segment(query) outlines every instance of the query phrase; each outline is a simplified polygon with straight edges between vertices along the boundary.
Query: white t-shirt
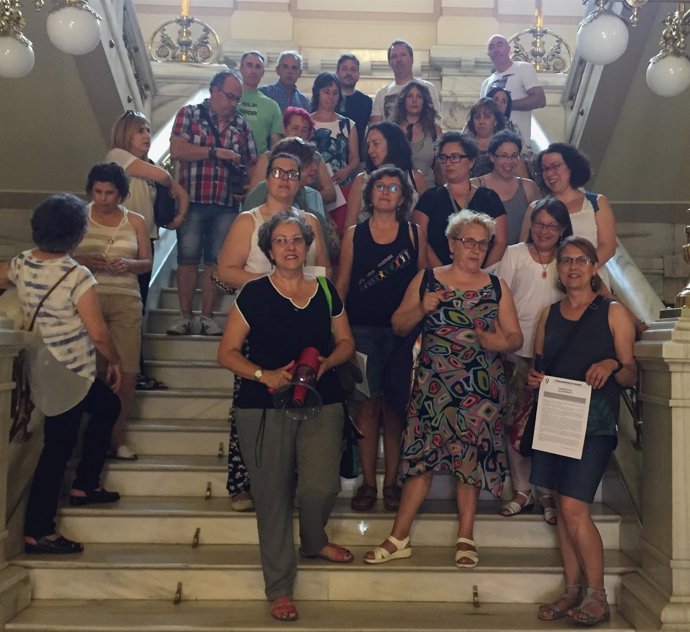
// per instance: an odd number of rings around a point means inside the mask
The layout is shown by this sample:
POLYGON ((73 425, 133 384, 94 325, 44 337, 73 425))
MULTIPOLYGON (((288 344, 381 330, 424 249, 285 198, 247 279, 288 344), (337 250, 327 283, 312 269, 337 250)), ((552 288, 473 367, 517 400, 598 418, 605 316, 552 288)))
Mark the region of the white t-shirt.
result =
MULTIPOLYGON (((500 72, 495 72, 481 84, 480 96, 484 97, 493 87, 500 87, 509 92, 513 101, 525 98, 528 94, 528 90, 540 85, 536 71, 532 65, 526 62, 515 61, 507 70, 500 72)), ((510 119, 519 129, 525 145, 529 144, 531 137, 531 122, 532 114, 530 110, 520 111, 513 110, 510 119)))
MULTIPOLYGON (((372 112, 372 116, 380 116, 384 120, 392 120, 393 118, 398 96, 402 89, 409 84, 412 80, 403 84, 398 84, 394 81, 381 88, 376 92, 373 103, 372 112)), ((423 84, 429 91, 437 114, 441 116, 441 109, 439 97, 436 87, 430 82, 415 77, 413 80, 423 84)))
POLYGON ((534 336, 538 319, 544 308, 561 299, 564 294, 555 287, 558 276, 555 258, 546 267, 546 278, 543 277, 544 267, 533 259, 525 242, 507 247, 502 259, 497 265, 494 272, 507 283, 512 295, 523 335, 523 347, 515 353, 519 356, 531 358, 534 353, 534 336))

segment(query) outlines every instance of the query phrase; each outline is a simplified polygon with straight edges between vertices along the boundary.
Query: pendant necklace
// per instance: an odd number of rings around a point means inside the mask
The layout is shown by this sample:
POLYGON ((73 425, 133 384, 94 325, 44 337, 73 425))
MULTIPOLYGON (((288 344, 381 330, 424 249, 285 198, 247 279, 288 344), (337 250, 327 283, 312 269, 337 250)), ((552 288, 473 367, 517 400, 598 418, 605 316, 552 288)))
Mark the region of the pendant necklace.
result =
POLYGON ((536 254, 542 269, 541 277, 545 279, 547 278, 548 274, 547 270, 549 262, 548 261, 545 265, 538 250, 535 245, 534 250, 535 254, 536 254))

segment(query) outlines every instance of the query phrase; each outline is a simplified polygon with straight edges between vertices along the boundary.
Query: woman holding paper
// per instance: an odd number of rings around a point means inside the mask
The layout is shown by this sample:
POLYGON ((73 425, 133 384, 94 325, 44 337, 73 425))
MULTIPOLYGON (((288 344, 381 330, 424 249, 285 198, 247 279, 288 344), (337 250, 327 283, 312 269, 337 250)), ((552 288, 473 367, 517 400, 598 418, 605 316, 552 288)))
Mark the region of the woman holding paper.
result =
MULTIPOLYGON (((582 237, 568 237, 559 248, 556 254, 560 285, 565 297, 545 310, 540 317, 535 338, 535 364, 548 366, 549 375, 586 382, 592 389, 583 453, 579 460, 537 450, 533 454, 531 483, 552 490, 557 499, 559 514, 557 526, 566 584, 565 594, 552 603, 541 606, 538 616, 544 621, 567 617, 574 623, 591 626, 609 620, 609 610, 604 587, 602 539, 590 515, 589 507, 617 442, 616 429, 619 410, 620 386, 633 385, 637 379, 637 368, 633 355, 634 327, 623 306, 609 299, 597 296, 601 281, 597 274, 599 267, 597 252, 592 243, 582 237)), ((545 374, 532 369, 527 382, 533 388, 538 388, 545 374)))

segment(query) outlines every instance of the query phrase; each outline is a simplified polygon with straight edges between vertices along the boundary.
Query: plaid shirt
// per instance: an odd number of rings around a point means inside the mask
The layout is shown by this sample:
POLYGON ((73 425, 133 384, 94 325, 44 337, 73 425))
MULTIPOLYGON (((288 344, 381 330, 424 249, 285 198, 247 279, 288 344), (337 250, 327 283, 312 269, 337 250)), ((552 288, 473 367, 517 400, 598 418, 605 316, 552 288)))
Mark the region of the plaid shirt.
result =
MULTIPOLYGON (((239 172, 231 161, 206 159, 199 161, 180 161, 179 182, 188 191, 192 202, 202 204, 215 204, 231 207, 237 206, 232 193, 238 194, 243 193, 236 183, 233 191, 232 174, 239 172)), ((213 122, 218 125, 217 116, 210 109, 209 98, 201 104, 185 106, 178 111, 171 134, 196 145, 211 147, 216 145, 216 138, 211 128, 201 113, 201 105, 205 106, 213 122)), ((255 164, 258 156, 252 132, 246 119, 237 111, 226 129, 220 133, 222 148, 233 150, 242 156, 240 163, 244 167, 255 164)))
POLYGON ((281 113, 289 106, 300 107, 310 112, 310 102, 309 98, 295 87, 293 92, 289 92, 279 81, 277 83, 260 87, 258 90, 262 93, 276 102, 279 106, 281 113))

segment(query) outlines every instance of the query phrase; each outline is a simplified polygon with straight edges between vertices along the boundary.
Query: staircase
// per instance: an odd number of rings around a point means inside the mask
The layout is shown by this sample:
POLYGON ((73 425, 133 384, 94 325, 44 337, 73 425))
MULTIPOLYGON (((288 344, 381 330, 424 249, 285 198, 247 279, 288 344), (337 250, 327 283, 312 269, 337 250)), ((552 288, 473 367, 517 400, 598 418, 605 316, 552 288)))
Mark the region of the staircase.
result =
MULTIPOLYGON (((481 564, 474 570, 458 570, 453 560, 457 524, 450 477, 438 476, 413 530, 414 557, 375 567, 361 561, 366 550, 388 536, 394 517, 378 502, 374 512, 357 514, 348 507, 354 483, 347 481, 327 527, 330 539, 353 550, 357 561, 345 566, 318 560, 300 560, 295 596, 301 620, 288 624, 272 620, 265 600, 254 514, 233 513, 226 490, 228 413, 233 376, 215 363, 218 339, 195 336, 170 338, 162 332, 178 314, 173 272, 168 272, 172 283, 158 292, 158 306, 149 312, 143 346, 151 375, 169 384, 169 391, 138 392, 128 433, 128 445, 141 455, 135 462, 108 461, 104 475, 104 486, 120 491, 123 498, 114 505, 81 508, 61 507, 60 531, 86 545, 84 554, 62 558, 18 555, 10 563, 29 569, 33 588, 33 603, 5 626, 6 631, 39 632, 212 631, 255 632, 290 628, 294 631, 403 631, 518 630, 569 629, 562 621, 550 625, 536 620, 536 605, 556 597, 562 589, 556 534, 535 511, 508 519, 498 516, 499 502, 481 495, 475 530, 481 564)), ((608 630, 627 631, 634 629, 616 612, 615 603, 623 574, 636 571, 638 565, 620 549, 622 517, 601 502, 601 491, 592 510, 604 541, 607 592, 613 607, 608 630)), ((219 320, 232 304, 232 296, 219 301, 219 320)))

